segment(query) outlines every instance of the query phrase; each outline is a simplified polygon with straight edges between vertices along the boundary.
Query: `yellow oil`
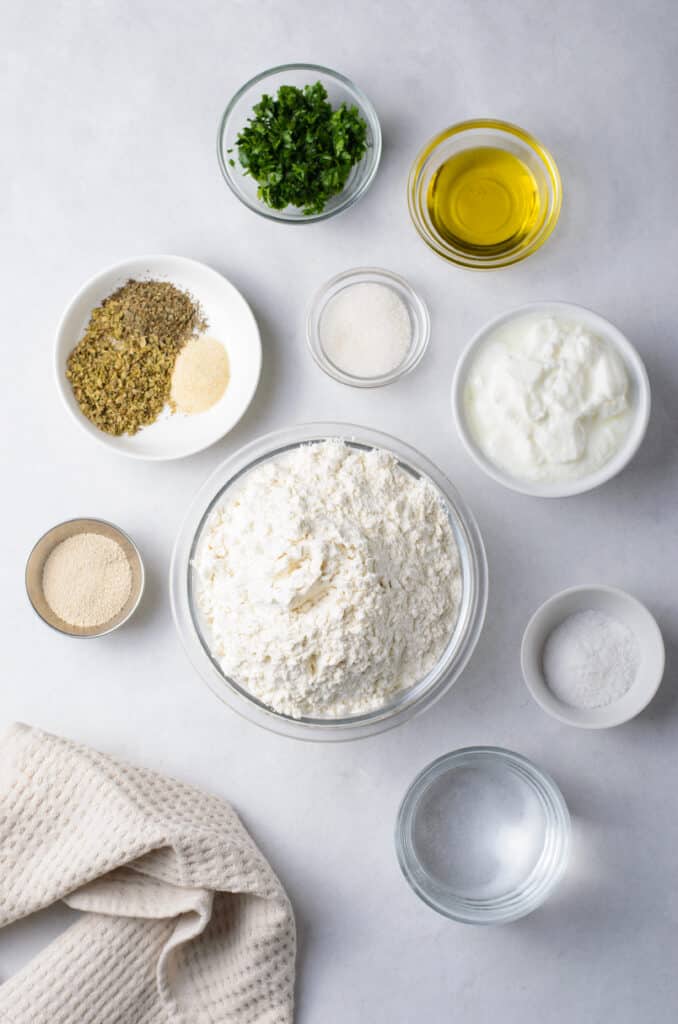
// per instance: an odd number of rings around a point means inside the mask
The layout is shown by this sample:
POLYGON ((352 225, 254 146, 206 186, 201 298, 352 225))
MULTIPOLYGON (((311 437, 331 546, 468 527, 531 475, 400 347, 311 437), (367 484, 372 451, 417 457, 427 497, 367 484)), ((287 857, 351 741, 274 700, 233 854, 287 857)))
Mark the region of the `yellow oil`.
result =
POLYGON ((459 152, 443 163, 432 178, 428 188, 427 199, 428 210, 434 228, 441 238, 456 248, 478 255, 497 255, 518 250, 527 243, 541 223, 545 213, 535 178, 526 164, 510 152, 496 147, 481 146, 459 152))

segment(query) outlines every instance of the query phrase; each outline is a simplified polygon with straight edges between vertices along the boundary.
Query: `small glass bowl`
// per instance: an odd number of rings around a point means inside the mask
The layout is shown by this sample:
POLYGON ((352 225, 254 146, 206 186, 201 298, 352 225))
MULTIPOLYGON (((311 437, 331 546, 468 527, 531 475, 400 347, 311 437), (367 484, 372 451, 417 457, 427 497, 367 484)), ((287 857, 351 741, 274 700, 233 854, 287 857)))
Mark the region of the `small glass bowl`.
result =
POLYGON ((297 739, 313 741, 339 741, 360 739, 395 727, 428 708, 448 690, 463 671, 480 637, 487 605, 488 585, 487 563, 482 538, 472 514, 455 488, 440 470, 416 450, 393 437, 371 429, 343 423, 312 423, 276 431, 249 443, 222 463, 197 493, 182 526, 174 548, 170 570, 170 595, 173 618, 181 641, 190 661, 216 696, 244 718, 275 733, 297 739), (401 468, 416 479, 423 475, 436 487, 445 506, 459 551, 462 581, 460 610, 452 633, 436 665, 423 678, 379 709, 367 713, 341 718, 294 718, 275 712, 223 673, 217 659, 211 654, 195 598, 196 573, 192 563, 214 506, 253 469, 267 461, 276 459, 300 446, 319 442, 329 438, 340 438, 353 447, 365 450, 377 447, 395 454, 401 468))
POLYGON ((415 227, 421 237, 432 250, 445 259, 459 266, 474 269, 494 269, 514 264, 526 258, 542 246, 553 230, 558 220, 562 199, 561 179, 554 158, 535 138, 522 129, 510 123, 492 119, 479 119, 458 123, 439 133, 425 145, 416 158, 410 172, 408 183, 408 207, 415 227), (498 255, 493 253, 472 252, 454 245, 440 236, 434 226, 428 209, 427 196, 431 179, 440 167, 452 156, 467 149, 481 146, 489 146, 502 149, 519 158, 531 171, 536 181, 544 214, 529 240, 523 239, 514 250, 505 251, 498 255))
POLYGON ((416 894, 438 913, 460 922, 472 924, 500 924, 521 918, 540 906, 563 875, 569 855, 570 819, 565 801, 553 780, 523 756, 498 747, 470 747, 444 755, 424 769, 415 779, 402 801, 397 818, 395 839, 398 861, 405 877, 416 894))
POLYGON ((337 381, 354 387, 375 388, 391 383, 413 370, 422 359, 430 339, 430 317, 426 306, 421 298, 403 278, 387 270, 367 267, 351 269, 335 276, 326 282, 313 298, 307 314, 306 331, 307 342, 313 358, 323 371, 337 381), (327 304, 344 289, 359 283, 377 283, 391 288, 404 302, 410 319, 411 337, 408 351, 402 362, 389 373, 377 376, 362 377, 351 374, 338 367, 327 355, 322 345, 321 322, 327 304))
POLYGON ((36 614, 49 626, 58 632, 71 637, 92 638, 104 636, 116 630, 130 619, 138 607, 144 590, 145 578, 144 566, 139 550, 129 536, 119 528, 104 520, 89 518, 77 518, 60 523, 48 530, 36 543, 31 551, 26 565, 25 580, 27 595, 36 614), (95 627, 74 626, 64 621, 53 612, 44 595, 42 584, 44 566, 52 550, 63 541, 84 533, 99 534, 118 543, 125 554, 131 570, 131 587, 129 596, 125 604, 111 620, 95 627))
POLYGON ((350 207, 363 196, 373 181, 380 161, 382 144, 380 124, 375 109, 365 94, 346 77, 324 66, 304 63, 292 63, 274 67, 259 74, 244 84, 231 99, 222 116, 218 131, 217 150, 219 165, 228 186, 241 202, 255 212, 271 220, 293 224, 305 224, 327 219, 350 207), (321 213, 306 215, 299 208, 291 206, 281 210, 269 208, 257 195, 257 183, 253 177, 244 174, 238 163, 236 139, 253 113, 253 108, 265 93, 274 96, 282 84, 300 87, 319 82, 326 88, 329 101, 335 109, 343 102, 349 107, 356 106, 367 127, 367 150, 361 161, 353 167, 343 190, 329 199, 321 213))

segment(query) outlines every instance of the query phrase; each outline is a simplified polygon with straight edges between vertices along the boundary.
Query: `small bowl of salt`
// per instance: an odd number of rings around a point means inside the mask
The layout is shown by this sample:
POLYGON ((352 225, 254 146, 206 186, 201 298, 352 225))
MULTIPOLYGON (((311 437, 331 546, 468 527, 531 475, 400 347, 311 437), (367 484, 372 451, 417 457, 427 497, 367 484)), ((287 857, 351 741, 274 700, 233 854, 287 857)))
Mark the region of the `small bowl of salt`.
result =
POLYGON ((593 729, 619 725, 635 717, 647 706, 656 693, 664 673, 665 653, 661 632, 653 616, 642 603, 622 590, 602 585, 591 585, 571 588, 558 593, 545 602, 532 617, 524 633, 521 651, 521 661, 524 680, 532 696, 546 712, 569 725, 593 729))
POLYGON ((308 346, 315 361, 333 379, 353 387, 372 388, 392 383, 414 369, 422 359, 430 339, 430 318, 426 305, 405 279, 389 271, 378 268, 356 268, 337 275, 326 282, 314 297, 308 310, 306 328, 308 346))

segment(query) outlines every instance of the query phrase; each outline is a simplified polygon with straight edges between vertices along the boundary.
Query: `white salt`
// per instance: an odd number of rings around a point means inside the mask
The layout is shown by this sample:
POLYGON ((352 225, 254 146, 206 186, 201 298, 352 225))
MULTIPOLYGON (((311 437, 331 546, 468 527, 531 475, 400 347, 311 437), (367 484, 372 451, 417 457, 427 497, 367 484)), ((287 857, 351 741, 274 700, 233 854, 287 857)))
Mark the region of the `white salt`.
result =
POLYGON ((552 631, 545 644, 542 659, 542 666, 547 685, 553 694, 564 703, 576 708, 589 709, 604 707, 617 701, 629 690, 635 679, 639 663, 639 650, 636 636, 626 625, 598 611, 588 610, 571 615, 552 631))
POLYGON ((383 284, 365 282, 347 286, 330 299, 322 314, 319 326, 320 342, 326 356, 341 371, 354 376, 364 378, 380 377, 393 371, 404 361, 410 346, 412 329, 408 308, 395 290, 383 284))

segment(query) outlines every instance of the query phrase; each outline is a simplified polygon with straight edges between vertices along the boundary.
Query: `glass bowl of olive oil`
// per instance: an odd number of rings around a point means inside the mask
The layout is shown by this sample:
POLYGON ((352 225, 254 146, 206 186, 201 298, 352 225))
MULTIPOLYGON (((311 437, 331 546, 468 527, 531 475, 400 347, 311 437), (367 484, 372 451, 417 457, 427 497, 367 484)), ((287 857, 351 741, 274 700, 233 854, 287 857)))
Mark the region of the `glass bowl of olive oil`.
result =
POLYGON ((521 261, 541 247, 555 227, 561 207, 562 191, 560 176, 554 158, 537 140, 524 130, 507 122, 482 119, 463 122, 446 129, 428 142, 418 155, 411 169, 408 185, 408 200, 411 217, 418 232, 431 249, 450 262, 472 269, 495 269, 521 261))

